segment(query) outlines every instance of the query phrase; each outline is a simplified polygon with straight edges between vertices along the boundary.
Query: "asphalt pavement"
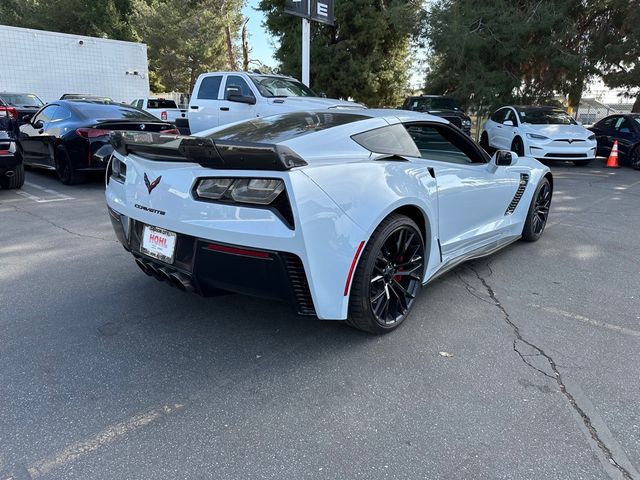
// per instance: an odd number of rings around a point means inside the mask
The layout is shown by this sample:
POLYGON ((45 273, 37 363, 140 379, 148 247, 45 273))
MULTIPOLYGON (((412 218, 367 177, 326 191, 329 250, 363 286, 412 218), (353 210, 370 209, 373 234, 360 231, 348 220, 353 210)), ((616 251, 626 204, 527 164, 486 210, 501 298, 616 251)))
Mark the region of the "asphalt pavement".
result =
POLYGON ((102 180, 65 188, 48 172, 29 172, 23 192, 0 190, 0 479, 449 479, 639 479, 640 464, 640 172, 626 168, 604 169, 600 160, 591 167, 553 166, 555 190, 548 228, 539 243, 518 242, 491 257, 465 264, 423 289, 412 315, 398 331, 386 336, 369 336, 341 324, 294 316, 287 305, 234 295, 208 299, 186 294, 144 275, 114 237, 106 211, 102 180))

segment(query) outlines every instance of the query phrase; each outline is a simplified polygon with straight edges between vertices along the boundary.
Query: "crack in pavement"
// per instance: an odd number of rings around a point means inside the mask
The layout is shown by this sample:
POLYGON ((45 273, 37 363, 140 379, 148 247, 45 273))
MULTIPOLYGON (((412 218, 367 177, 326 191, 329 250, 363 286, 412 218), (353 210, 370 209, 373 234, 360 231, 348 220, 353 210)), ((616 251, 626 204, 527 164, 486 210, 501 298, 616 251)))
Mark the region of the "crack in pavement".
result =
POLYGON ((100 237, 91 235, 83 234, 70 230, 63 226, 59 225, 45 217, 35 213, 18 207, 14 205, 8 205, 9 208, 13 208, 14 211, 26 214, 43 221, 49 224, 54 227, 59 229, 71 235, 82 238, 88 238, 100 240, 106 242, 117 242, 117 240, 107 239, 100 237))
POLYGON ((590 418, 585 411, 578 403, 574 396, 567 389, 557 365, 553 358, 541 348, 525 339, 520 331, 520 328, 511 320, 510 315, 497 297, 494 290, 472 265, 467 265, 484 287, 494 304, 501 312, 505 321, 512 329, 516 337, 513 343, 513 349, 518 354, 525 364, 548 377, 554 379, 557 383, 561 392, 569 402, 571 406, 581 418, 592 439, 605 456, 609 463, 619 471, 625 480, 634 480, 630 472, 616 461, 611 450, 600 437, 590 418), (530 364, 517 348, 517 341, 522 342, 534 350, 542 357, 546 359, 554 375, 552 376, 530 364))

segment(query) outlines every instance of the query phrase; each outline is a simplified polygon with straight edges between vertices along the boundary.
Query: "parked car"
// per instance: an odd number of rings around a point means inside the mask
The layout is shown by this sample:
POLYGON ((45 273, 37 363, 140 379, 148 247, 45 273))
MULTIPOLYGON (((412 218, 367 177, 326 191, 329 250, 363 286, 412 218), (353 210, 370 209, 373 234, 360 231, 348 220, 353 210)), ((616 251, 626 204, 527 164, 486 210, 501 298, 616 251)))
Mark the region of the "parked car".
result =
POLYGON ((514 152, 521 156, 525 155, 541 160, 551 160, 570 161, 579 166, 586 166, 595 158, 597 145, 596 138, 594 134, 575 121, 569 114, 562 110, 554 107, 536 106, 508 106, 499 109, 491 115, 485 124, 480 141, 481 146, 486 150, 497 149, 506 149, 514 152))
POLYGON ((439 95, 421 95, 408 97, 403 104, 402 109, 419 112, 426 113, 444 118, 459 128, 468 135, 471 135, 471 128, 472 124, 471 119, 463 110, 459 103, 454 99, 450 97, 439 95))
POLYGON ((15 109, 18 125, 22 125, 24 122, 24 117, 32 115, 40 109, 44 104, 40 98, 33 94, 29 93, 23 93, 1 92, 0 95, 0 106, 11 107, 15 109))
POLYGON ((640 114, 615 114, 601 120, 589 128, 595 135, 598 143, 598 155, 607 157, 610 154, 614 141, 618 140, 620 161, 623 164, 628 165, 636 169, 640 170, 640 114))
POLYGON ((22 187, 24 183, 24 168, 21 157, 17 149, 16 143, 18 128, 15 111, 14 107, 0 106, 0 187, 4 189, 18 189, 22 187))
POLYGON ((29 166, 55 169, 63 184, 74 184, 82 182, 88 172, 104 170, 112 150, 108 137, 113 130, 133 130, 149 132, 166 132, 177 133, 173 124, 161 121, 147 113, 127 105, 73 100, 75 101, 57 101, 47 105, 39 111, 25 124, 20 127, 20 147, 25 164, 29 166))
POLYGON ((491 157, 465 134, 440 117, 399 110, 333 110, 294 112, 236 123, 190 137, 166 135, 142 136, 125 132, 113 134, 114 152, 107 177, 106 198, 116 235, 144 272, 182 289, 210 295, 222 290, 292 301, 299 313, 321 318, 346 320, 352 326, 375 334, 391 331, 403 322, 411 310, 420 287, 465 260, 487 255, 517 240, 537 241, 544 231, 551 201, 553 180, 549 169, 536 160, 501 150, 491 157))
POLYGON ((192 134, 226 124, 252 118, 261 117, 292 111, 299 111, 330 108, 366 108, 362 105, 352 102, 323 98, 302 83, 293 78, 280 75, 268 75, 244 72, 214 72, 200 75, 197 80, 190 101, 187 119, 177 119, 176 124, 183 132, 190 130, 192 134))
POLYGON ((178 108, 178 107, 174 100, 161 98, 140 98, 132 101, 131 105, 148 112, 158 118, 165 121, 175 122, 179 118, 186 118, 186 114, 187 110, 178 108))
POLYGON ((114 103, 110 97, 101 96, 90 94, 80 94, 68 93, 61 96, 60 100, 74 100, 89 101, 107 103, 114 103))

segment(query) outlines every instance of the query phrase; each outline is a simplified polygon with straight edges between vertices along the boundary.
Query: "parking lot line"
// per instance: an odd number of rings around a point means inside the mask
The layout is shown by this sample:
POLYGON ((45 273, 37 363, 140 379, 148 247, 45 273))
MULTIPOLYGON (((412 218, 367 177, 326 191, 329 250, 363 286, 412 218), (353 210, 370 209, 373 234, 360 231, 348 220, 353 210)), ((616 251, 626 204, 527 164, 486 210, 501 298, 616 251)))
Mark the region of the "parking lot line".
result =
POLYGON ((539 309, 549 313, 572 319, 584 323, 618 332, 629 336, 640 337, 640 331, 635 330, 594 319, 578 314, 565 311, 552 307, 543 306, 535 304, 529 304, 528 307, 539 309))
POLYGON ((15 193, 29 200, 33 201, 37 203, 47 203, 72 200, 76 198, 48 188, 29 182, 25 182, 25 186, 38 190, 43 192, 49 196, 53 196, 53 198, 42 197, 28 192, 24 190, 17 190, 15 193))
POLYGON ((92 437, 80 442, 78 442, 67 447, 60 452, 48 458, 36 462, 26 469, 33 480, 49 473, 55 469, 63 465, 74 461, 88 453, 93 452, 106 445, 111 443, 120 437, 128 433, 139 429, 152 423, 167 415, 183 410, 184 404, 168 404, 141 414, 136 415, 130 418, 125 421, 108 427, 92 437))
POLYGON ((25 185, 41 190, 52 195, 55 195, 61 198, 72 199, 74 198, 72 197, 52 189, 47 188, 30 182, 25 181, 25 185))

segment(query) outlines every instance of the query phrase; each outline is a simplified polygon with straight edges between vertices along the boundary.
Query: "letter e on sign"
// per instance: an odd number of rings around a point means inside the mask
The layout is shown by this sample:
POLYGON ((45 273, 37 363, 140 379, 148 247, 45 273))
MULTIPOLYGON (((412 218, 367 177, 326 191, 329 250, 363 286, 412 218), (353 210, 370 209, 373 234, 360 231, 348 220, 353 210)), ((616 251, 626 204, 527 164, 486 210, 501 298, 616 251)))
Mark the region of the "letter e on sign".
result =
POLYGON ((324 3, 320 2, 318 2, 317 5, 317 14, 326 17, 328 17, 328 5, 324 3))
POLYGON ((334 0, 311 0, 311 20, 326 24, 333 26, 334 24, 334 0))

